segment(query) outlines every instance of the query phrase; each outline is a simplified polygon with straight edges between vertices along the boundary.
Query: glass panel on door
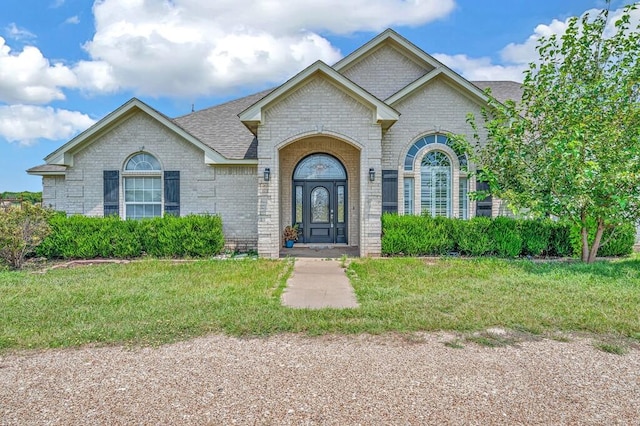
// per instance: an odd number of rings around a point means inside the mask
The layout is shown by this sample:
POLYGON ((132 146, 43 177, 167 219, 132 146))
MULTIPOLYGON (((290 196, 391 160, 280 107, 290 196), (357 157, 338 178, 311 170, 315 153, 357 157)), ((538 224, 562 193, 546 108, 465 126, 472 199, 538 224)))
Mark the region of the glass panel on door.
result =
POLYGON ((320 186, 313 189, 311 193, 311 223, 329 223, 329 212, 330 208, 329 203, 329 191, 324 187, 320 186))

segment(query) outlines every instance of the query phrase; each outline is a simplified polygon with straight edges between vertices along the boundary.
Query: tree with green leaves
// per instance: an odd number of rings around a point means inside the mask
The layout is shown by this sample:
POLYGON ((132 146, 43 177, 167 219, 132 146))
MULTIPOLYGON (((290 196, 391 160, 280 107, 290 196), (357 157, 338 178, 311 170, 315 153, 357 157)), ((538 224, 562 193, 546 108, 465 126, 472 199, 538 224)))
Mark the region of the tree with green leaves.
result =
POLYGON ((622 223, 637 223, 640 218, 640 25, 631 25, 631 16, 638 3, 625 7, 622 15, 611 23, 609 8, 602 10, 595 16, 586 14, 581 18, 570 18, 564 35, 541 38, 538 43, 539 60, 531 64, 525 74, 522 100, 518 103, 510 101, 502 104, 490 97, 489 107, 483 111, 484 129, 479 129, 473 116, 468 117, 475 134, 473 144, 458 138, 482 170, 480 178, 488 181, 491 193, 503 199, 516 209, 524 209, 534 215, 552 215, 572 222, 581 229, 582 261, 594 262, 606 230, 610 234, 622 223))

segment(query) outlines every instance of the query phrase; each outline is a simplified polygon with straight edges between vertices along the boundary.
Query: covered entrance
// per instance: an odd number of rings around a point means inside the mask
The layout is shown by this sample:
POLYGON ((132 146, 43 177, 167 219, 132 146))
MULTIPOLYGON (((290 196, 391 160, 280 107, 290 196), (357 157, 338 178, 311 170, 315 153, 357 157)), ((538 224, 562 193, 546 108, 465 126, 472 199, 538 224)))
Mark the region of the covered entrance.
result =
POLYGON ((298 163, 293 174, 292 211, 293 222, 299 226, 299 242, 306 243, 347 243, 348 212, 347 199, 347 174, 345 168, 340 161, 331 155, 322 153, 309 155, 298 163))

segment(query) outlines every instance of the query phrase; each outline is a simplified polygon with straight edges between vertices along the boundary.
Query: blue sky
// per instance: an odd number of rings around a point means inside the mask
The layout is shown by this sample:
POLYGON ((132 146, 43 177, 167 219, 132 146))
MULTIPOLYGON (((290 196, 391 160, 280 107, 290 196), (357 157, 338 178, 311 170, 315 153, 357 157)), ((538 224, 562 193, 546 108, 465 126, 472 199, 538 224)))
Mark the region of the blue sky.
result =
MULTIPOLYGON (((474 80, 520 80, 522 71, 535 57, 535 43, 538 36, 562 32, 567 19, 604 6, 604 0, 326 0, 215 0, 7 0, 3 0, 0 18, 0 191, 42 190, 40 177, 26 175, 25 169, 44 163, 42 158, 135 95, 170 117, 189 113, 193 104, 199 109, 276 85, 318 59, 332 64, 386 28, 390 27, 467 78, 474 80)), ((612 9, 621 8, 626 2, 613 0, 612 9)))

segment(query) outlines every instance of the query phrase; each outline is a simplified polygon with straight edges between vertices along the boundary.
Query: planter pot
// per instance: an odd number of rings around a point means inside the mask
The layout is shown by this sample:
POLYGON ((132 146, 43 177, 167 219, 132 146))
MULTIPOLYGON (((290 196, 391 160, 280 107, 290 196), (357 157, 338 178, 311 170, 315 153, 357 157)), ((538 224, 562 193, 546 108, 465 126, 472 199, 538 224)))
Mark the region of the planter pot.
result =
POLYGON ((288 248, 293 248, 294 244, 294 241, 293 240, 289 240, 285 242, 285 247, 288 248))

